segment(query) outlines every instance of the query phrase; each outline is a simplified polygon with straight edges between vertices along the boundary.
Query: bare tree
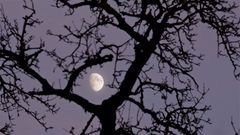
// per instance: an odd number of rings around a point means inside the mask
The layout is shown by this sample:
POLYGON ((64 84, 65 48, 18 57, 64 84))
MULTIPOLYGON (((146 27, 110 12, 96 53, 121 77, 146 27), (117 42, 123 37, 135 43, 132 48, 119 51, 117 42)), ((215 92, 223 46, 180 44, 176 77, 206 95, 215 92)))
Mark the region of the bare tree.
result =
MULTIPOLYGON (((0 38, 0 78, 1 110, 9 114, 9 118, 12 119, 12 113, 24 111, 37 120, 45 129, 49 129, 44 120, 45 116, 31 109, 31 101, 36 100, 46 106, 50 112, 56 113, 58 109, 54 103, 52 96, 56 96, 75 103, 92 115, 81 134, 93 134, 98 133, 103 135, 161 134, 168 135, 181 134, 192 135, 201 134, 204 125, 211 122, 204 115, 210 108, 206 105, 200 104, 208 89, 200 87, 192 74, 194 67, 198 66, 202 59, 202 55, 197 53, 194 47, 196 32, 196 28, 199 24, 204 23, 216 32, 219 55, 228 57, 234 68, 234 74, 238 79, 239 75, 240 40, 239 22, 234 11, 237 7, 236 3, 231 3, 226 0, 115 0, 79 0, 79 2, 72 0, 54 0, 55 8, 66 8, 66 15, 71 16, 83 7, 87 7, 95 20, 90 22, 85 19, 77 25, 64 24, 66 31, 62 33, 56 33, 48 29, 47 34, 57 38, 62 42, 66 43, 74 50, 66 55, 60 54, 56 50, 50 50, 45 46, 45 42, 41 41, 38 46, 31 44, 34 36, 29 31, 42 22, 35 17, 36 12, 32 1, 23 0, 24 7, 30 13, 23 17, 23 23, 9 21, 3 9, 1 9, 0 38), (81 90, 79 79, 83 78, 89 68, 99 65, 104 66, 110 62, 113 66, 113 78, 108 87, 116 91, 113 95, 98 105, 91 102, 81 95, 75 92, 81 90), (47 54, 48 58, 54 60, 57 68, 64 74, 63 78, 66 82, 66 86, 53 86, 47 79, 42 76, 38 65, 41 61, 40 56, 47 54), (105 39, 101 29, 110 27, 118 32, 124 32, 128 38, 122 43, 111 43, 105 39), (42 86, 32 90, 25 89, 22 81, 22 77, 29 77, 42 86), (88 129, 95 117, 99 120, 100 126, 95 129, 88 129)), ((74 127, 69 132, 74 135, 74 127)))

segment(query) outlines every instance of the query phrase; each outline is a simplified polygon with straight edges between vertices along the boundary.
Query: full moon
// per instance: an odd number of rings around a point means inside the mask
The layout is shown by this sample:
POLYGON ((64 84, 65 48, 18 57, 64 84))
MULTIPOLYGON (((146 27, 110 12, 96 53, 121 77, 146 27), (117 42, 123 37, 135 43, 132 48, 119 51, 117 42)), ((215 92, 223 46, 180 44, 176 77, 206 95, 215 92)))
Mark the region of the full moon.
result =
POLYGON ((89 82, 92 89, 97 92, 98 91, 100 91, 104 85, 104 80, 102 76, 100 74, 96 73, 92 73, 89 78, 89 82))

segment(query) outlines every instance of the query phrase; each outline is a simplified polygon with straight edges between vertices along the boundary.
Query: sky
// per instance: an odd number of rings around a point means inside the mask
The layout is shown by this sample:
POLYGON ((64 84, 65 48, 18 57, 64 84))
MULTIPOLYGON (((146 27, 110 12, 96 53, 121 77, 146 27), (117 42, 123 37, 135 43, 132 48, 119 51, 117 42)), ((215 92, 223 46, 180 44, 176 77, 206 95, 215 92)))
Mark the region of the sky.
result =
MULTIPOLYGON (((196 67, 193 73, 200 84, 204 84, 210 90, 203 102, 212 106, 212 110, 206 113, 211 120, 212 124, 205 127, 204 134, 211 135, 233 135, 233 131, 230 122, 232 116, 237 128, 238 126, 240 129, 240 82, 235 79, 233 75, 233 69, 227 58, 217 56, 217 52, 216 37, 213 31, 202 25, 197 30, 198 36, 196 44, 196 47, 200 53, 205 54, 204 59, 199 67, 196 67)), ((62 107, 57 114, 53 116, 48 114, 47 122, 55 128, 46 133, 40 125, 29 116, 23 113, 15 122, 16 126, 14 128, 14 135, 59 135, 57 134, 67 135, 67 130, 74 126, 81 128, 86 121, 90 116, 83 111, 76 105, 60 99, 57 104, 62 107)), ((46 43, 49 48, 53 48, 57 46, 57 39, 52 37, 46 36, 46 28, 52 29, 56 31, 61 31, 64 24, 72 23, 73 18, 63 17, 65 11, 49 6, 55 2, 38 1, 34 4, 37 10, 38 17, 45 22, 31 32, 37 35, 46 41, 46 43)), ((105 86, 102 91, 98 92, 91 91, 87 77, 81 81, 83 81, 82 89, 81 93, 91 101, 97 104, 100 104, 102 100, 110 96, 114 92, 105 86)), ((4 7, 6 15, 8 15, 10 19, 20 19, 24 14, 19 0, 0 0, 0 2, 4 7)), ((102 68, 97 67, 90 69, 86 76, 87 76, 92 72, 97 72, 101 74, 107 83, 111 79, 111 75, 108 70, 112 70, 112 66, 110 65, 102 68)), ((42 71, 41 73, 53 81, 62 75, 49 76, 50 69, 54 66, 53 62, 45 60, 41 65, 42 71)), ((111 36, 111 40, 118 42, 121 38, 125 38, 124 34, 115 32, 111 30, 107 31, 111 36)), ((88 17, 89 14, 83 10, 78 11, 81 15, 88 17)), ((5 120, 6 115, 0 112, 0 121, 5 120)), ((31 80, 26 80, 29 88, 34 87, 30 85, 31 80)), ((62 52, 67 51, 63 47, 62 52)), ((78 18, 74 15, 74 19, 78 18)))

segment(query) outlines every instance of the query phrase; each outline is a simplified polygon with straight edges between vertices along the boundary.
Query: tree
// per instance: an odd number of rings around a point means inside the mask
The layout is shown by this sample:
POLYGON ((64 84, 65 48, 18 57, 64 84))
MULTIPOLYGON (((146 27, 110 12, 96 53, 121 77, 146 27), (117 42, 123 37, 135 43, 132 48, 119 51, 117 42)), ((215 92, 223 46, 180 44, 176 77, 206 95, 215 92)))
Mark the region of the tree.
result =
MULTIPOLYGON (((59 54, 56 49, 50 50, 45 46, 45 42, 41 40, 39 46, 32 44, 34 37, 29 31, 42 22, 35 17, 36 12, 33 1, 23 0, 24 8, 30 13, 23 17, 23 23, 11 22, 1 8, 0 39, 0 74, 1 110, 9 114, 10 121, 13 113, 24 111, 37 120, 45 129, 49 129, 44 120, 45 116, 31 109, 31 101, 36 100, 46 106, 50 112, 56 113, 58 109, 51 97, 56 96, 75 103, 84 110, 92 115, 81 134, 90 134, 99 133, 103 135, 162 134, 181 134, 192 135, 201 134, 204 124, 211 122, 203 116, 210 108, 206 105, 202 105, 201 102, 207 92, 206 88, 201 88, 192 74, 194 67, 198 66, 202 59, 202 55, 197 53, 194 47, 195 39, 197 35, 195 30, 198 25, 205 24, 215 31, 218 39, 218 55, 228 57, 234 69, 234 74, 238 79, 239 75, 240 39, 239 22, 234 11, 237 7, 236 3, 231 3, 226 0, 148 0, 134 0, 130 1, 124 0, 83 0, 79 2, 70 0, 55 0, 55 7, 67 9, 66 15, 71 16, 83 7, 87 7, 95 21, 89 21, 85 19, 77 25, 64 25, 66 33, 58 33, 48 30, 47 34, 58 38, 60 42, 67 43, 72 50, 69 54, 59 54), (99 65, 105 67, 107 62, 113 64, 112 83, 107 86, 116 91, 113 95, 98 105, 91 102, 76 91, 82 90, 79 81, 90 68, 99 65), (57 69, 63 74, 64 86, 53 85, 40 74, 39 62, 44 61, 39 56, 47 54, 48 58, 55 61, 57 69), (128 38, 122 43, 110 43, 104 38, 103 29, 108 27, 126 34, 128 38), (36 88, 32 90, 26 89, 23 83, 23 77, 30 78, 36 82, 36 88), (95 129, 88 129, 95 117, 99 120, 100 126, 95 129), (149 94, 155 100, 148 100, 149 94)), ((74 135, 74 128, 69 132, 74 135)))

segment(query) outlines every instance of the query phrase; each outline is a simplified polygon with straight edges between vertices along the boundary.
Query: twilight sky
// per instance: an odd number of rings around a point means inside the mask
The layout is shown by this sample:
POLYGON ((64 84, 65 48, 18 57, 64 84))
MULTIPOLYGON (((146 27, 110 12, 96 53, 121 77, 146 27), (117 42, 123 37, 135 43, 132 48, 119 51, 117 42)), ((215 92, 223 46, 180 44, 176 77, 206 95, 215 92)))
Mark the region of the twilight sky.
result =
MULTIPOLYGON (((233 69, 227 58, 221 57, 217 57, 217 52, 216 37, 213 31, 202 25, 199 27, 196 47, 200 53, 205 54, 204 60, 200 66, 195 68, 194 74, 200 85, 201 86, 205 85, 205 87, 210 88, 210 90, 205 98, 204 103, 212 106, 212 110, 207 113, 212 122, 212 124, 205 127, 204 134, 209 135, 233 135, 233 131, 230 122, 232 116, 237 127, 240 127, 240 82, 235 79, 233 75, 233 69)), ((76 105, 63 100, 58 100, 58 104, 61 108, 57 115, 53 116, 49 114, 47 120, 50 125, 56 128, 45 133, 43 128, 29 116, 23 114, 18 118, 16 119, 16 123, 14 135, 56 135, 67 135, 67 131, 73 126, 80 128, 83 126, 90 116, 86 115, 82 109, 76 105)), ((36 35, 36 44, 40 37, 46 41, 46 47, 53 48, 60 45, 57 39, 52 37, 46 36, 47 29, 51 29, 56 32, 61 32, 64 24, 68 24, 75 20, 79 21, 81 16, 89 17, 85 9, 80 10, 72 17, 64 17, 64 10, 51 7, 54 3, 53 1, 35 1, 35 7, 37 11, 37 17, 44 22, 34 30, 32 30, 30 34, 36 35)), ((91 69, 83 80, 81 93, 91 101, 100 104, 103 99, 108 97, 114 92, 105 86, 102 91, 96 93, 90 89, 87 80, 88 75, 92 72, 98 72, 104 76, 106 82, 111 79, 111 74, 108 73, 113 69, 111 65, 106 64, 103 68, 95 67, 91 69)), ((10 20, 16 19, 20 22, 25 13, 22 9, 22 5, 20 0, 0 0, 1 3, 5 10, 5 14, 9 17, 10 20)), ((45 60, 43 55, 41 65, 42 70, 41 73, 52 81, 62 77, 61 75, 50 75, 55 63, 46 59, 45 60)), ((116 33, 110 29, 105 32, 111 36, 110 40, 117 42, 122 42, 120 41, 126 37, 123 33, 116 33)), ((2 121, 6 119, 6 115, 0 112, 0 126, 2 121)), ((35 87, 30 85, 31 80, 25 80, 29 88, 35 87)), ((63 46, 63 53, 67 51, 63 46)), ((39 110, 44 111, 40 106, 39 110)))

